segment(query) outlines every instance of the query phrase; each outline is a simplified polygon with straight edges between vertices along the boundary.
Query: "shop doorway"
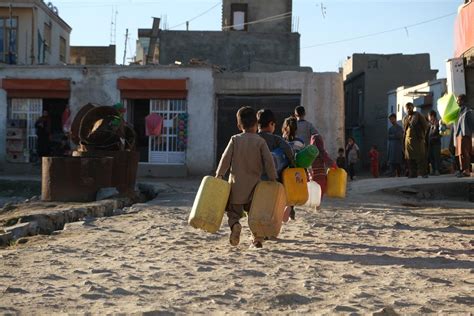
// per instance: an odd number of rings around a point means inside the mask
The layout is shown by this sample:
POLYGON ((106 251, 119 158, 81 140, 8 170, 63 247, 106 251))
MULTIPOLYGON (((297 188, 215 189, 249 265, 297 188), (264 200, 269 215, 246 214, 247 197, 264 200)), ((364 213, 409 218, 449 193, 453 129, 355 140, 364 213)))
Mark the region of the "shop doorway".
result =
POLYGON ((129 121, 133 126, 134 130, 136 134, 136 149, 140 154, 140 162, 149 162, 149 138, 146 134, 145 121, 146 116, 148 116, 150 112, 150 99, 136 99, 134 100, 128 100, 128 108, 130 112, 129 117, 129 121))
POLYGON ((13 98, 9 100, 7 127, 7 161, 18 163, 33 163, 38 162, 39 158, 37 152, 37 140, 35 124, 39 117, 42 116, 44 110, 47 110, 51 120, 51 139, 49 145, 49 155, 58 155, 62 154, 62 141, 65 136, 62 127, 62 115, 68 103, 68 99, 35 99, 13 98))
POLYGON ((181 165, 185 164, 187 141, 187 101, 183 99, 133 99, 131 100, 126 100, 128 114, 127 119, 132 125, 137 135, 136 144, 136 150, 140 152, 140 162, 145 163, 164 165, 181 165), (151 113, 157 113, 163 120, 163 126, 160 135, 154 136, 146 136, 146 117, 151 113))

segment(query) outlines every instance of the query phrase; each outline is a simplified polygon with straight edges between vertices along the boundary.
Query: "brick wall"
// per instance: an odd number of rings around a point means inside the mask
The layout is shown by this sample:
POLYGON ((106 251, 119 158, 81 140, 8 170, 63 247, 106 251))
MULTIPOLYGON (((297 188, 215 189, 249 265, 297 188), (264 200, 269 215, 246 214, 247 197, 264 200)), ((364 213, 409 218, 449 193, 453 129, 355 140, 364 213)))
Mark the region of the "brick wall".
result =
POLYGON ((110 45, 108 46, 70 46, 70 64, 96 65, 111 65, 115 64, 116 52, 116 45, 110 45))

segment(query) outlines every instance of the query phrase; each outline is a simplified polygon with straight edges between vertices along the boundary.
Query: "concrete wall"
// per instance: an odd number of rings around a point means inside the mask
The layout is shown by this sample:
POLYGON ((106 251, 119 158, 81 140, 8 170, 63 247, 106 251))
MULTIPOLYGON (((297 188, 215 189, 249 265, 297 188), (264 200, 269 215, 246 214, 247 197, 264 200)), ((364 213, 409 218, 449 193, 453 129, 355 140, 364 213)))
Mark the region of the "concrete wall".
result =
MULTIPOLYGON (((71 28, 57 15, 50 10, 42 1, 36 0, 21 0, 12 2, 13 6, 12 16, 18 17, 17 54, 17 65, 27 65, 41 63, 44 59, 38 55, 38 31, 44 39, 44 23, 51 23, 51 41, 49 50, 47 50, 44 63, 52 65, 62 64, 59 57, 60 37, 63 37, 66 41, 66 63, 69 63, 69 45, 71 28), (37 60, 39 56, 42 60, 37 60)), ((9 2, 4 3, 0 3, 0 16, 9 17, 9 2)))
MULTIPOLYGON (((88 66, 85 73, 82 66, 49 67, 43 66, 10 66, 2 69, 0 78, 59 79, 71 79, 71 96, 69 101, 73 116, 75 115, 80 107, 90 102, 105 105, 111 105, 120 101, 120 92, 117 88, 117 79, 122 77, 142 79, 154 78, 159 79, 183 79, 188 78, 188 107, 189 121, 187 157, 186 162, 189 174, 207 174, 214 168, 215 140, 212 136, 215 129, 215 123, 213 119, 215 111, 215 102, 212 70, 208 68, 190 68, 156 67, 149 66, 139 67, 99 66, 88 66)), ((7 96, 5 91, 0 88, 0 163, 5 161, 5 130, 7 115, 7 96)))
MULTIPOLYGON (((44 40, 44 23, 51 23, 52 27, 51 38, 51 42, 50 47, 46 54, 45 64, 54 65, 59 65, 65 63, 69 63, 70 49, 70 32, 51 12, 39 8, 36 10, 37 14, 37 28, 41 34, 44 40), (60 61, 60 39, 62 36, 66 41, 65 62, 60 61)), ((38 44, 36 41, 35 49, 37 50, 38 44)), ((35 35, 37 41, 38 41, 37 35, 35 35)))
POLYGON ((111 45, 107 46, 70 46, 70 64, 91 65, 114 65, 116 62, 116 45, 111 45))
POLYGON ((344 145, 344 116, 343 85, 341 73, 326 73, 296 72, 292 71, 290 72, 260 73, 253 73, 215 74, 215 90, 217 94, 250 95, 261 95, 268 94, 272 95, 285 94, 301 94, 301 104, 306 107, 307 115, 306 119, 314 124, 324 137, 327 149, 331 156, 335 158, 337 154, 337 149, 344 145))
MULTIPOLYGON (((249 22, 260 20, 293 11, 292 10, 292 0, 257 0, 259 1, 251 0, 223 0, 223 9, 222 24, 223 30, 230 31, 231 29, 227 27, 231 25, 231 4, 248 4, 247 21, 249 22)), ((291 32, 292 15, 291 12, 287 18, 261 23, 249 24, 247 27, 248 32, 256 32, 279 33, 291 32)))
POLYGON ((274 71, 276 66, 277 71, 286 70, 293 70, 300 65, 300 49, 299 45, 300 35, 296 33, 260 33, 236 32, 191 31, 161 31, 159 36, 160 46, 160 64, 167 65, 179 61, 186 63, 193 58, 203 59, 209 63, 224 67, 230 71, 274 71))
MULTIPOLYGON (((437 70, 432 70, 430 64, 430 58, 429 54, 404 55, 400 54, 389 55, 369 54, 354 54, 351 59, 347 60, 344 66, 345 87, 351 82, 351 77, 359 74, 363 72, 365 76, 364 98, 364 102, 361 120, 361 126, 363 130, 361 149, 362 163, 368 167, 368 162, 367 154, 373 144, 377 145, 382 157, 386 157, 386 144, 387 92, 401 86, 413 86, 428 81, 436 79, 437 70), (346 73, 349 69, 353 73, 346 73)), ((384 158, 380 159, 383 163, 384 158)))

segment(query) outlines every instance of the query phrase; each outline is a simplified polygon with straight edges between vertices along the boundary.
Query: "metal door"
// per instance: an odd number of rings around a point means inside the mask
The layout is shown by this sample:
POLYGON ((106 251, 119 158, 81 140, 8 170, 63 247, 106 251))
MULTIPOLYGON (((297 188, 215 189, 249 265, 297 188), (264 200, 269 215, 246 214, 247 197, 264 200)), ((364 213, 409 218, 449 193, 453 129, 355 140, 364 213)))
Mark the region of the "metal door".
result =
POLYGON ((275 134, 281 135, 281 129, 284 119, 293 114, 296 106, 300 105, 301 99, 301 95, 223 95, 218 97, 218 112, 217 151, 216 164, 218 164, 222 154, 224 151, 232 135, 239 133, 236 121, 236 114, 238 109, 244 105, 252 107, 256 110, 263 109, 271 109, 276 117, 277 123, 275 134))
POLYGON ((27 121, 26 134, 26 140, 25 155, 31 162, 31 156, 36 155, 37 143, 37 139, 35 127, 35 123, 39 117, 41 117, 43 109, 42 99, 11 99, 11 104, 9 114, 9 119, 19 119, 27 121))
POLYGON ((185 147, 179 145, 178 132, 179 134, 179 121, 178 116, 187 112, 187 100, 170 100, 160 99, 158 100, 150 100, 150 113, 157 113, 164 119, 162 133, 160 136, 149 137, 149 163, 171 165, 181 165, 185 164, 185 147))

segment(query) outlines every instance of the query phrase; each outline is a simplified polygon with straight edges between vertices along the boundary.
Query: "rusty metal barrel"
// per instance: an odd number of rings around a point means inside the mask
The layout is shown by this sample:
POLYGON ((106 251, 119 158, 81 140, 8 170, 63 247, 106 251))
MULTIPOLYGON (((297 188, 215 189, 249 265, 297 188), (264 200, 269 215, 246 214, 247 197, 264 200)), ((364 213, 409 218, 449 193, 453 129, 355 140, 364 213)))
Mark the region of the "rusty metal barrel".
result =
POLYGON ((114 159, 110 157, 42 157, 42 201, 49 201, 74 202, 88 202, 96 200, 96 195, 99 189, 105 187, 111 187, 112 182, 111 178, 114 159))
POLYGON ((94 150, 90 151, 74 151, 72 156, 79 157, 113 157, 113 165, 111 173, 111 187, 116 187, 121 196, 130 196, 134 194, 139 160, 139 153, 134 151, 109 151, 94 150))

